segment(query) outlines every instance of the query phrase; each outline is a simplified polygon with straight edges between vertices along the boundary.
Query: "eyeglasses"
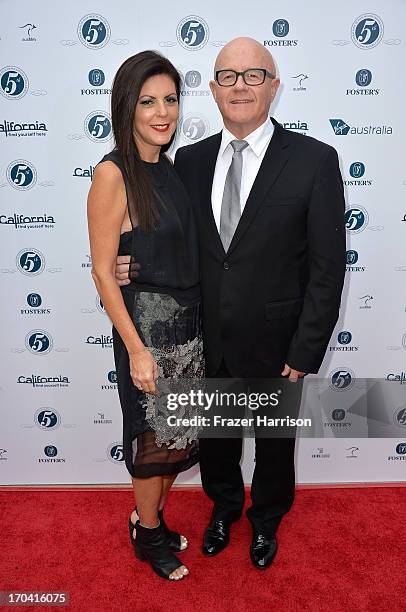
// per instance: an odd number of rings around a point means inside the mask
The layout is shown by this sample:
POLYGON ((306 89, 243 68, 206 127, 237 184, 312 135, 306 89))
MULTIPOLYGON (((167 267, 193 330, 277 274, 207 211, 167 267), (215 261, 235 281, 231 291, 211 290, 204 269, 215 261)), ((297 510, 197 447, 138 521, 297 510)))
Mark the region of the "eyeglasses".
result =
POLYGON ((250 68, 240 72, 230 69, 224 69, 215 72, 215 79, 218 85, 226 87, 234 86, 236 83, 239 76, 241 75, 246 85, 254 86, 263 84, 266 77, 274 79, 276 76, 265 69, 261 68, 250 68))

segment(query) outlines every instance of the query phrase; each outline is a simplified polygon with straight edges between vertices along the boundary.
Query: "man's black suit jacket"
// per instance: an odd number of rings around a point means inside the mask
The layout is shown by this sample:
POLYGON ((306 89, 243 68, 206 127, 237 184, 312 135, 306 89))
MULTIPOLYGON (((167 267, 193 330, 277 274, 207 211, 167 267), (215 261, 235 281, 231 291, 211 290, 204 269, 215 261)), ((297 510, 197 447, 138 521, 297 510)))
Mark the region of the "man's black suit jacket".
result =
POLYGON ((224 251, 212 212, 211 193, 216 160, 221 141, 221 133, 178 150, 175 159, 175 167, 189 193, 198 225, 203 311, 203 327, 207 375, 214 375, 223 359, 234 377, 266 377, 279 375, 285 362, 294 369, 317 374, 338 316, 345 269, 345 231, 344 220, 345 204, 337 154, 334 148, 317 140, 286 130, 273 119, 275 130, 248 198, 228 252, 224 251))

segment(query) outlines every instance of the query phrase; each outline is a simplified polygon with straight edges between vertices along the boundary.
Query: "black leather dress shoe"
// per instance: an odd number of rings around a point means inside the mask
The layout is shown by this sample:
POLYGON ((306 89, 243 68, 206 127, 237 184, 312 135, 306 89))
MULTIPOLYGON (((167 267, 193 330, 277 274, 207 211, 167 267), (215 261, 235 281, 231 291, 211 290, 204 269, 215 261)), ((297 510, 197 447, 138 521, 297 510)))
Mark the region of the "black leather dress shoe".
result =
POLYGON ((255 567, 259 569, 265 569, 270 566, 276 554, 278 547, 276 537, 275 535, 267 536, 261 533, 255 533, 253 537, 250 549, 250 557, 255 567))
POLYGON ((210 523, 204 534, 202 550, 205 555, 213 556, 221 552, 229 543, 230 524, 222 520, 217 520, 213 519, 210 523))

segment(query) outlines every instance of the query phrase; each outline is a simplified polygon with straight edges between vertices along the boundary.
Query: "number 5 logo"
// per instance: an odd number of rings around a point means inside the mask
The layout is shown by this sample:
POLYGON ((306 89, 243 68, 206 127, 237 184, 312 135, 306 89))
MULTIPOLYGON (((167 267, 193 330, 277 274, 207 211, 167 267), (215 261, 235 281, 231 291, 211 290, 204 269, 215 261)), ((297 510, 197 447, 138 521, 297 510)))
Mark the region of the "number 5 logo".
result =
POLYGON ((15 100, 22 98, 28 92, 28 79, 26 75, 21 69, 14 66, 8 66, 0 70, 0 92, 5 98, 15 100))
POLYGON ((376 14, 364 14, 357 18, 352 25, 351 32, 351 38, 355 45, 362 49, 370 49, 378 45, 382 40, 384 28, 382 20, 376 14))
POLYGON ((43 330, 33 330, 28 333, 25 340, 26 348, 32 353, 37 355, 41 355, 48 354, 52 350, 53 346, 53 342, 52 338, 48 333, 43 330))
POLYGON ((105 18, 97 14, 91 14, 83 17, 79 22, 77 32, 79 40, 82 44, 90 49, 99 49, 105 46, 108 42, 110 38, 110 33, 111 33, 109 24, 105 18))
POLYGON ((364 230, 368 223, 368 215, 367 210, 359 206, 355 208, 350 208, 346 210, 345 215, 345 226, 347 230, 352 233, 358 233, 364 230))
POLYGON ((177 27, 177 37, 178 41, 185 49, 192 50, 199 50, 205 46, 209 38, 209 29, 207 23, 200 17, 193 15, 187 17, 180 21, 177 27))

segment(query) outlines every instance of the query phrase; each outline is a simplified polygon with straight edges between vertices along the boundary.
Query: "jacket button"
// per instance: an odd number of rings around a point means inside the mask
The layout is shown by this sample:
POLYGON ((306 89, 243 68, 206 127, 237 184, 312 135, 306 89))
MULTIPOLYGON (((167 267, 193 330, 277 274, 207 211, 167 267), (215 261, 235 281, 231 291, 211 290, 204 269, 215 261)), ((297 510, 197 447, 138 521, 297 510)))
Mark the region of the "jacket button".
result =
POLYGON ((228 262, 226 260, 223 264, 223 268, 226 270, 229 270, 230 267, 228 262))

